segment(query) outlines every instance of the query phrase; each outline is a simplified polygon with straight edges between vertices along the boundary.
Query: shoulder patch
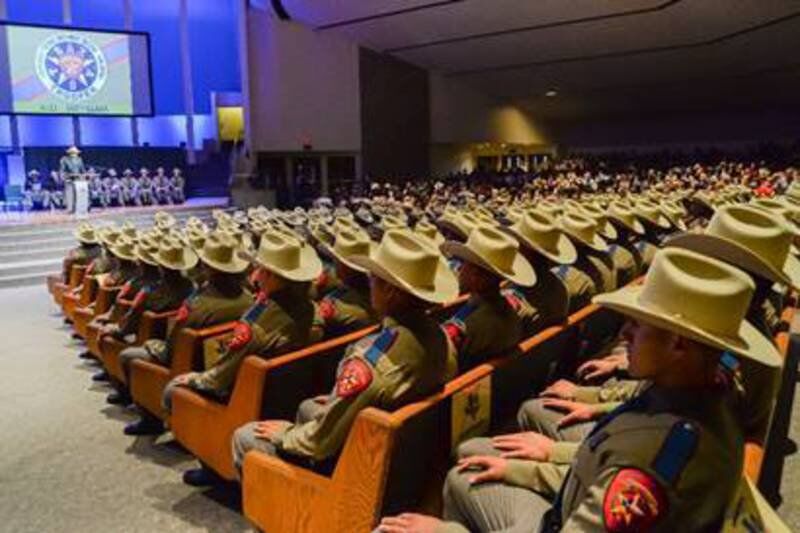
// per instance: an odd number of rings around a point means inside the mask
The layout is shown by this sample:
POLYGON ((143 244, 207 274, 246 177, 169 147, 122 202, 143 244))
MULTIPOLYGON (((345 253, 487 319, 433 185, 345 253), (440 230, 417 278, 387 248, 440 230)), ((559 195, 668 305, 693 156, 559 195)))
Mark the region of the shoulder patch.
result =
POLYGON ((228 344, 228 349, 237 350, 247 345, 252 339, 252 329, 249 323, 240 321, 235 325, 233 332, 233 336, 228 344))
POLYGON ((457 312, 453 315, 452 320, 460 322, 463 324, 466 319, 477 309, 477 305, 472 302, 467 302, 460 307, 457 312))
POLYGON ((699 432, 693 423, 684 420, 674 423, 658 454, 651 465, 655 472, 663 478, 668 484, 674 484, 678 479, 684 468, 696 450, 699 438, 699 432))
POLYGON ((191 308, 189 304, 189 299, 183 302, 177 313, 176 318, 176 323, 181 323, 187 320, 191 311, 191 308))
POLYGON ((668 502, 666 495, 663 489, 655 478, 640 470, 631 468, 626 468, 617 472, 607 489, 604 497, 603 512, 606 531, 613 533, 622 533, 647 531, 667 512, 668 502))
POLYGON ((118 299, 124 299, 132 289, 132 285, 131 282, 126 282, 123 286, 118 293, 117 298, 118 299))
POLYGON ((319 312, 322 319, 327 322, 333 318, 336 314, 336 306, 334 301, 330 298, 325 297, 321 300, 319 304, 319 312))
POLYGON ((146 300, 147 296, 150 292, 149 288, 145 287, 140 289, 135 296, 132 305, 132 309, 136 309, 142 306, 146 300))
POLYGON ((269 305, 269 300, 261 300, 260 295, 259 297, 254 305, 250 307, 241 320, 244 322, 251 323, 255 322, 258 318, 269 305))
POLYGON ((385 329, 375 337, 371 344, 366 350, 364 357, 372 366, 376 365, 378 360, 389 350, 394 343, 398 335, 397 331, 390 329, 385 329))
POLYGON ((442 325, 443 331, 450 340, 457 350, 459 350, 466 334, 466 328, 463 322, 458 322, 454 320, 449 320, 442 325))
POLYGON ((357 357, 353 357, 345 361, 337 379, 336 388, 336 395, 342 398, 348 398, 356 395, 363 391, 371 384, 373 377, 372 370, 369 365, 362 359, 357 357))

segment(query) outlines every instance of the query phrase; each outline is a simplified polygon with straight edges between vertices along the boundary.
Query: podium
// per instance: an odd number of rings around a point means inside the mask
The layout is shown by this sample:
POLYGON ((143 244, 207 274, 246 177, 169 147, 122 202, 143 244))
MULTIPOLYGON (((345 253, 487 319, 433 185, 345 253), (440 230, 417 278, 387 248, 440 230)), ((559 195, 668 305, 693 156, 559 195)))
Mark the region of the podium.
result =
POLYGON ((88 214, 89 208, 89 200, 88 181, 82 178, 75 178, 68 181, 65 186, 65 203, 67 212, 80 216, 84 216, 88 214))

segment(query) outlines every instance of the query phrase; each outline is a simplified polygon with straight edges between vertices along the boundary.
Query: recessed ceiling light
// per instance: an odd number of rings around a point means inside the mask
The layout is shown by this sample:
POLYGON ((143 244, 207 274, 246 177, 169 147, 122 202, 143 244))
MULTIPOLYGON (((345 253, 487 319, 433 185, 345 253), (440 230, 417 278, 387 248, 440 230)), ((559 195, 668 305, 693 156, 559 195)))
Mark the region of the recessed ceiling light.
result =
POLYGON ((552 89, 550 90, 548 90, 545 94, 546 97, 554 97, 558 95, 558 93, 556 90, 552 89))

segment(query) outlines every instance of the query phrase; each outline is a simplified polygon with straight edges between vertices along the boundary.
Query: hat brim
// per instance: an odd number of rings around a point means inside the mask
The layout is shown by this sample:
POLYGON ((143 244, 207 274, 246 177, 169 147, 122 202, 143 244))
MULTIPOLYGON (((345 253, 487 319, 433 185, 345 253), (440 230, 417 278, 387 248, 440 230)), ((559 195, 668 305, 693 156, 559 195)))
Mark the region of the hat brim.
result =
POLYGON ((629 224, 629 223, 622 219, 613 215, 609 215, 609 222, 614 223, 624 228, 633 232, 638 235, 645 235, 645 229, 639 219, 634 217, 633 222, 629 224))
MULTIPOLYGON (((321 246, 327 254, 335 260, 356 271, 362 273, 367 273, 368 271, 365 267, 353 261, 351 257, 347 257, 340 254, 335 250, 334 246, 325 244, 326 245, 321 246)), ((374 257, 377 248, 377 244, 370 240, 369 246, 370 250, 369 253, 369 257, 374 257)))
POLYGON ((454 241, 447 241, 441 246, 441 250, 447 257, 456 257, 468 262, 495 274, 519 286, 528 287, 535 285, 536 281, 536 276, 533 268, 520 252, 517 254, 509 271, 503 270, 494 265, 474 250, 465 244, 454 241))
POLYGON ((150 255, 137 252, 136 255, 136 259, 148 265, 157 267, 160 266, 156 259, 150 255))
POLYGON ((119 259, 127 261, 136 261, 138 258, 134 251, 132 254, 126 254, 122 253, 114 247, 110 247, 110 250, 113 255, 119 259))
POLYGON ((656 221, 651 220, 645 217, 640 215, 636 215, 641 222, 645 224, 650 224, 650 225, 663 230, 667 230, 672 228, 673 226, 669 220, 663 215, 659 215, 656 221))
POLYGON ((563 265, 570 265, 576 263, 578 256, 578 252, 571 240, 561 232, 556 240, 556 251, 551 251, 545 248, 516 231, 513 226, 499 228, 506 231, 519 240, 522 245, 558 264, 563 265))
POLYGON ((182 260, 178 262, 168 262, 157 256, 156 261, 159 267, 160 266, 171 270, 180 271, 190 270, 196 267, 199 261, 198 255, 193 251, 187 248, 184 252, 182 260))
POLYGON ((780 367, 782 363, 781 357, 773 342, 758 331, 755 327, 745 320, 741 324, 737 336, 733 338, 715 334, 694 326, 686 322, 682 315, 674 315, 649 307, 639 301, 643 287, 639 285, 625 287, 616 291, 595 296, 593 302, 644 323, 673 332, 679 335, 718 349, 730 351, 770 367, 780 367))
POLYGON ((608 253, 608 244, 600 235, 596 234, 593 235, 593 239, 589 241, 583 238, 579 235, 566 228, 561 228, 567 236, 572 239, 574 243, 580 246, 588 247, 592 250, 603 253, 608 253))
POLYGON ((239 255, 235 249, 230 261, 226 263, 226 262, 217 261, 209 256, 201 248, 196 251, 199 261, 215 270, 226 273, 237 274, 245 272, 251 263, 239 255))
POLYGON ((615 227, 608 221, 607 221, 599 227, 599 232, 603 238, 613 241, 615 241, 620 237, 615 227))
POLYGON ((322 273, 322 263, 316 252, 310 244, 306 244, 302 246, 300 254, 300 263, 298 267, 294 269, 284 269, 263 261, 257 251, 252 259, 260 266, 278 275, 291 281, 302 282, 307 282, 315 279, 322 273))
POLYGON ((800 288, 800 260, 789 251, 787 258, 782 270, 778 270, 747 248, 736 242, 722 237, 706 234, 684 233, 667 240, 663 247, 678 247, 691 250, 718 259, 770 281, 789 285, 796 289, 800 288))
POLYGON ((439 258, 433 282, 430 287, 422 287, 412 286, 369 256, 352 256, 351 261, 362 267, 369 273, 380 278, 404 291, 409 293, 422 300, 430 303, 441 304, 455 300, 459 293, 459 285, 457 279, 443 259, 439 258))

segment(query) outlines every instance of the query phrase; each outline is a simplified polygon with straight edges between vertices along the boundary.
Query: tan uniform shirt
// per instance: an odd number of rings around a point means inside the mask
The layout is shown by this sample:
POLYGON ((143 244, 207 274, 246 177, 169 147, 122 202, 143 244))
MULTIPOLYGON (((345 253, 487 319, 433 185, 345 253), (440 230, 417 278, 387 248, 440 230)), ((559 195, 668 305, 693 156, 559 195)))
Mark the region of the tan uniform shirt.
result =
POLYGON ((377 322, 377 318, 371 306, 368 286, 361 288, 343 284, 328 293, 321 299, 316 307, 315 326, 323 329, 326 337, 333 337, 371 325, 377 322))
POLYGON ((253 306, 242 316, 235 329, 234 336, 214 366, 206 371, 190 376, 189 387, 223 396, 230 393, 240 366, 245 357, 249 355, 258 355, 265 358, 271 358, 291 350, 300 348, 308 344, 314 313, 314 307, 308 296, 308 285, 304 283, 291 283, 289 286, 269 296, 260 295, 253 306))
POLYGON ((150 355, 165 365, 169 365, 172 357, 172 349, 179 334, 184 328, 201 329, 238 319, 253 303, 253 295, 247 290, 240 288, 225 291, 210 283, 206 283, 200 288, 192 293, 182 304, 175 319, 175 325, 166 340, 154 339, 146 341, 144 346, 150 355))
POLYGON ((568 265, 560 265, 551 270, 558 277, 559 277, 566 287, 569 295, 569 312, 570 314, 590 304, 593 296, 598 293, 595 283, 587 273, 574 266, 568 265))
POLYGON ((480 364, 491 358, 502 355, 515 347, 521 340, 523 331, 522 322, 516 311, 516 307, 522 307, 523 301, 516 302, 513 294, 490 293, 481 295, 473 295, 456 312, 452 317, 441 325, 457 353, 457 368, 461 373, 480 364))
POLYGON ((317 460, 329 458, 341 449, 353 422, 361 409, 371 406, 387 410, 394 410, 405 404, 422 399, 443 386, 446 375, 448 343, 440 326, 419 311, 402 316, 398 315, 385 318, 380 331, 349 346, 345 355, 337 370, 336 384, 324 407, 314 419, 302 425, 290 424, 272 440, 284 452, 317 460))

